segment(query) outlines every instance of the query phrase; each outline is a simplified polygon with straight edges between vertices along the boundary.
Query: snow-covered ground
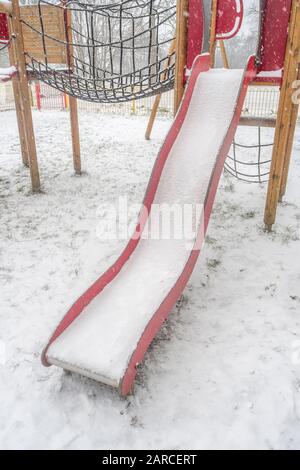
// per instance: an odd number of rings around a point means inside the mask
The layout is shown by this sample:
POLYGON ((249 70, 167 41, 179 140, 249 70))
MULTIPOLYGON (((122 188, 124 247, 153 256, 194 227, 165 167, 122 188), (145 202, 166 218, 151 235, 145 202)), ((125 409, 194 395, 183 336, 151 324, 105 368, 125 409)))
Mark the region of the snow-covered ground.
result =
MULTIPOLYGON (((0 162, 0 448, 94 449, 125 448, 206 448, 300 448, 300 200, 300 129, 297 134, 288 192, 278 214, 278 222, 272 234, 265 233, 262 224, 266 186, 248 185, 228 176, 223 177, 202 256, 185 292, 184 301, 175 310, 149 351, 139 373, 134 395, 122 400, 114 390, 82 377, 66 373, 55 367, 47 369, 40 365, 40 354, 51 332, 71 304, 103 271, 118 254, 125 241, 100 241, 95 235, 99 219, 98 206, 126 194, 133 203, 141 200, 159 146, 170 124, 166 119, 157 122, 152 142, 143 139, 146 122, 145 118, 123 118, 89 114, 81 116, 81 135, 84 172, 83 177, 73 177, 68 114, 48 111, 34 115, 43 188, 43 194, 32 195, 29 190, 28 170, 21 165, 15 116, 13 112, 0 113, 1 140, 0 162)), ((251 142, 255 137, 252 129, 240 130, 241 139, 251 142)), ((272 137, 272 130, 267 130, 267 141, 272 137)))

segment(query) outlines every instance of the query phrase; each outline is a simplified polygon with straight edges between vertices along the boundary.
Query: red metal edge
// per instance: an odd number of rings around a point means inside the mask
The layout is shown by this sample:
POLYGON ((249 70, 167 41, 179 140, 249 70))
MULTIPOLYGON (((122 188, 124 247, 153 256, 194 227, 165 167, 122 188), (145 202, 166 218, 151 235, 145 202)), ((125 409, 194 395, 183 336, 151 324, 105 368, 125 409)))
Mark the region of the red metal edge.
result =
MULTIPOLYGON (((248 86, 255 77, 256 73, 256 68, 255 63, 256 59, 253 55, 249 60, 241 87, 235 112, 226 136, 219 152, 206 196, 204 208, 204 217, 201 222, 196 242, 185 267, 181 275, 146 327, 135 351, 132 356, 120 386, 120 392, 122 396, 128 395, 132 389, 137 371, 137 367, 142 361, 149 346, 181 295, 194 269, 200 253, 207 229, 221 174, 237 128, 239 123, 248 86)), ((193 92, 195 82, 199 74, 196 61, 193 69, 191 78, 192 82, 186 92, 185 99, 190 102, 193 92)))
POLYGON ((54 332, 42 353, 41 359, 43 365, 47 367, 51 365, 47 360, 47 352, 50 346, 70 325, 82 312, 87 305, 117 276, 136 248, 139 242, 149 214, 152 203, 154 199, 163 169, 176 138, 181 128, 188 110, 192 95, 193 90, 199 73, 209 70, 210 64, 210 58, 209 54, 205 54, 196 58, 194 63, 192 76, 190 77, 184 99, 170 130, 164 142, 155 162, 143 202, 143 206, 146 210, 142 210, 139 216, 135 232, 124 250, 116 261, 87 291, 75 302, 57 327, 54 332))
POLYGON ((217 19, 216 36, 216 40, 228 40, 236 36, 240 30, 243 21, 244 13, 244 7, 243 0, 218 0, 218 12, 217 19), (221 15, 219 13, 220 11, 224 11, 224 8, 226 13, 221 15), (232 12, 232 16, 229 15, 230 9, 232 12))

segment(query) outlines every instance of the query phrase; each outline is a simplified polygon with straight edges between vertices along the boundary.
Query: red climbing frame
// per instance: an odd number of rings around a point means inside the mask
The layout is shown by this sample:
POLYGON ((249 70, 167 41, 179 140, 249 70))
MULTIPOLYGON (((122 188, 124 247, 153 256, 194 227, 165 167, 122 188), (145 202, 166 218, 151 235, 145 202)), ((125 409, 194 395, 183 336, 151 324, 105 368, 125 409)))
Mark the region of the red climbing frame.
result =
POLYGON ((216 40, 225 40, 230 39, 237 35, 241 27, 243 19, 244 9, 243 4, 243 0, 218 0, 217 13, 216 38, 216 40))
POLYGON ((5 13, 0 13, 0 44, 6 43, 9 39, 9 33, 8 28, 7 17, 5 13))

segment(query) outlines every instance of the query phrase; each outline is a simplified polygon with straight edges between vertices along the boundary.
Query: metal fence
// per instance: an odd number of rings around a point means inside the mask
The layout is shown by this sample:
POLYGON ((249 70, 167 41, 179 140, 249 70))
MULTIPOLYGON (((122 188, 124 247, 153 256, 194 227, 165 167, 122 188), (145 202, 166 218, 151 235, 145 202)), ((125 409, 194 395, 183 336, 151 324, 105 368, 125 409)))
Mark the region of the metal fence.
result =
MULTIPOLYGON (((278 87, 250 87, 248 92, 243 111, 243 115, 249 117, 276 117, 280 95, 278 87)), ((102 114, 132 115, 142 116, 149 115, 154 101, 154 97, 150 97, 128 103, 112 104, 102 104, 83 101, 78 101, 78 107, 80 111, 87 112, 98 112, 102 114)), ((33 84, 31 86, 31 94, 33 107, 40 110, 64 110, 68 109, 68 97, 61 92, 42 83, 33 84)), ((11 83, 0 84, 0 111, 4 111, 14 109, 14 101, 11 83)), ((171 117, 173 112, 173 92, 171 91, 163 94, 158 113, 161 116, 167 116, 171 117)))
POLYGON ((250 87, 247 94, 244 106, 243 113, 244 116, 264 118, 276 117, 277 115, 279 103, 280 93, 279 87, 275 86, 268 87, 261 86, 257 87, 250 87))
POLYGON ((0 111, 4 111, 11 110, 15 108, 13 92, 12 85, 11 83, 3 83, 1 84, 0 85, 0 111))
MULTIPOLYGON (((152 108, 155 97, 150 97, 125 103, 103 104, 78 100, 78 110, 85 112, 98 112, 104 114, 127 115, 131 114, 138 115, 148 115, 152 108)), ((43 83, 41 84, 36 84, 31 87, 34 107, 40 110, 44 109, 55 110, 67 109, 69 100, 67 96, 43 83)), ((173 106, 173 92, 168 92, 163 94, 160 105, 159 112, 160 115, 171 115, 173 106)))

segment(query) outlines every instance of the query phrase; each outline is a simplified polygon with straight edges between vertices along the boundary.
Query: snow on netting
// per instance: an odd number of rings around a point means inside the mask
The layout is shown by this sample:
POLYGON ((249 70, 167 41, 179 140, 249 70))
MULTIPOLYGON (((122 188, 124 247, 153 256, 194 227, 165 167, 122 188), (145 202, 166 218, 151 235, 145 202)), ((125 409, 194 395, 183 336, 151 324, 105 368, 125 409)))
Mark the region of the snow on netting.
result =
POLYGON ((64 2, 58 1, 38 0, 39 29, 24 18, 22 23, 33 32, 38 41, 42 41, 44 53, 44 61, 39 60, 32 54, 27 53, 28 69, 39 79, 59 90, 83 100, 105 103, 121 102, 161 93, 174 87, 175 54, 168 55, 175 34, 176 0, 126 0, 120 1, 105 0, 98 4, 73 0, 64 2), (65 26, 65 39, 50 37, 44 30, 43 4, 62 10, 65 26), (67 66, 62 64, 49 64, 47 58, 47 49, 53 42, 66 48, 67 66))

